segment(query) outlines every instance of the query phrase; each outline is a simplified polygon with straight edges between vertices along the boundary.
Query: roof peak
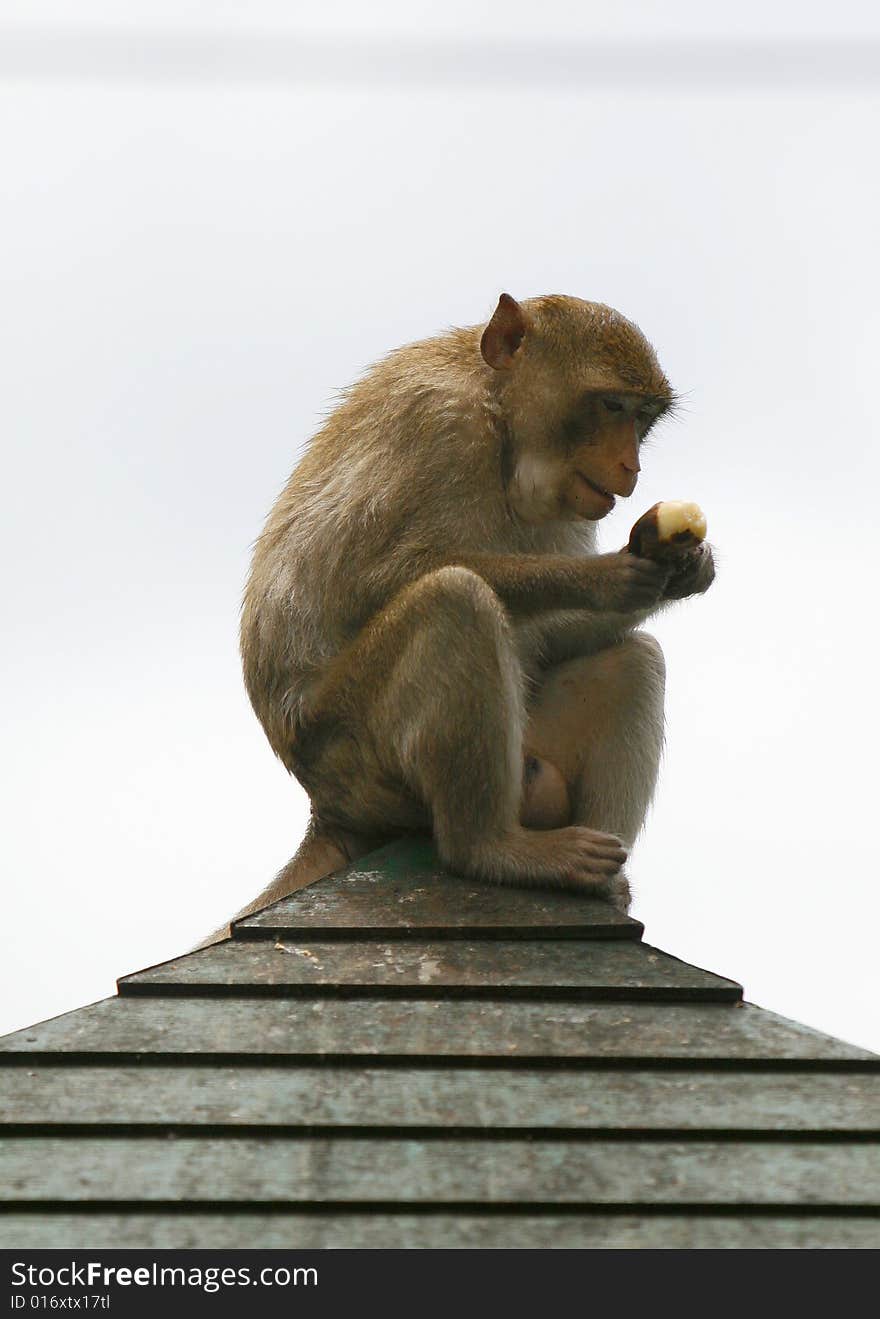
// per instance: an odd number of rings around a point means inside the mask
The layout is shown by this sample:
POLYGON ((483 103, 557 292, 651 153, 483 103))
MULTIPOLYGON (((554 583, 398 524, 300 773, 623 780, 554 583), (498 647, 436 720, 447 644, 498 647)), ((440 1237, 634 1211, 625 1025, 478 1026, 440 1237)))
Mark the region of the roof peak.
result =
POLYGON ((308 936, 326 938, 514 938, 640 939, 644 931, 643 925, 597 897, 559 889, 500 886, 454 875, 444 869, 428 836, 413 835, 392 842, 252 914, 233 922, 233 938, 246 939, 308 936))

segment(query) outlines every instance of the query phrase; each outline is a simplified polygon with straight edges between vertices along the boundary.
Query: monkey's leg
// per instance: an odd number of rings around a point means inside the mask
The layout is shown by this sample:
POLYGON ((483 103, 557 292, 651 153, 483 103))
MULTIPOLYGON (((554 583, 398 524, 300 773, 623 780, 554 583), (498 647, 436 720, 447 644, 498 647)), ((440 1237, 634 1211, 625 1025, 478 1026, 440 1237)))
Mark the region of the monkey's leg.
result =
POLYGON ((647 633, 634 632, 621 642, 586 657, 569 660, 548 670, 530 713, 527 741, 534 753, 559 769, 571 793, 573 819, 614 832, 630 847, 643 824, 656 784, 663 742, 665 666, 659 644, 647 633))
POLYGON ((454 870, 499 882, 564 884, 603 892, 626 858, 618 838, 579 826, 540 831, 524 828, 519 819, 523 785, 524 680, 505 613, 487 582, 467 569, 450 566, 426 575, 399 594, 339 659, 317 699, 316 725, 326 729, 318 754, 300 773, 322 822, 361 833, 385 833, 432 824, 440 858, 454 870))
MULTIPOLYGON (((665 665, 659 644, 647 633, 634 632, 621 642, 590 655, 561 663, 548 671, 534 703, 526 736, 529 746, 539 758, 558 768, 569 789, 574 823, 616 833, 629 848, 640 830, 655 790, 663 744, 665 665)), ((625 905, 624 883, 618 883, 616 899, 625 905)))

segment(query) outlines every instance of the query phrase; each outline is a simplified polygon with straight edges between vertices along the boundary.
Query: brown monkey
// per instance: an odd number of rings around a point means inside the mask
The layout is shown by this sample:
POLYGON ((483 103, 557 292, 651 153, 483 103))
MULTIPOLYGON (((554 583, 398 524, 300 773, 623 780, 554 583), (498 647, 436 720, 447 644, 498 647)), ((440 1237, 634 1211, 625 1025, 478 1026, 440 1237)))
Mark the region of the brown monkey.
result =
MULTIPOLYGON (((668 596, 670 567, 626 552, 595 554, 595 524, 637 487, 641 440, 675 400, 652 348, 635 325, 608 307, 558 295, 518 302, 504 293, 488 325, 456 330, 393 352, 354 386, 312 441, 272 511, 256 547, 245 595, 241 631, 244 676, 252 703, 276 754, 309 792, 314 816, 300 852, 247 911, 274 900, 399 832, 432 828, 440 858, 457 871, 496 882, 562 884, 628 902, 621 866, 652 798, 662 741, 664 667, 659 645, 636 627, 668 596)), ((714 575, 711 551, 703 544, 675 568, 675 598, 706 590, 714 575)))

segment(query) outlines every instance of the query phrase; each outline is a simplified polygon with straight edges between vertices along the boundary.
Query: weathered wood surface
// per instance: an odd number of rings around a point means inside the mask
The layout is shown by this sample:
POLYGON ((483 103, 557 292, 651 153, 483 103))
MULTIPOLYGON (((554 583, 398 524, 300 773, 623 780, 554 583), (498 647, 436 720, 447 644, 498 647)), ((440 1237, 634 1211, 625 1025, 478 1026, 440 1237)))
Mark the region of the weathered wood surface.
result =
POLYGON ((457 991, 470 997, 514 996, 616 999, 689 1000, 731 1002, 741 998, 741 986, 679 960, 639 942, 618 943, 562 940, 516 941, 365 942, 311 941, 307 944, 290 942, 266 943, 224 942, 125 977, 119 981, 120 995, 160 995, 210 992, 229 995, 336 994, 340 987, 347 993, 356 990, 417 997, 450 997, 457 991))
POLYGON ((244 939, 283 937, 462 938, 640 938, 644 926, 601 900, 559 891, 493 886, 450 875, 442 869, 429 839, 414 838, 396 842, 368 855, 334 875, 320 881, 235 924, 233 937, 244 939))
POLYGON ((601 1213, 479 1215, 470 1213, 397 1214, 336 1212, 331 1215, 296 1212, 255 1213, 143 1213, 93 1212, 74 1214, 53 1212, 0 1214, 0 1249, 178 1248, 285 1249, 355 1248, 572 1249, 877 1249, 880 1245, 880 1216, 764 1215, 750 1217, 714 1214, 703 1209, 693 1214, 612 1215, 601 1213))
POLYGON ((880 1206, 880 1143, 653 1141, 462 1139, 421 1140, 312 1137, 78 1137, 22 1136, 0 1141, 0 1202, 246 1202, 250 1204, 396 1203, 645 1205, 880 1206))
POLYGON ((630 1060, 642 1062, 673 1061, 699 1066, 709 1061, 774 1065, 800 1063, 880 1069, 879 1056, 751 1005, 623 1004, 377 1000, 245 1000, 111 998, 1 1038, 0 1057, 31 1059, 82 1055, 89 1059, 145 1056, 265 1058, 434 1058, 470 1060, 549 1059, 582 1063, 630 1060))
POLYGON ((50 1066, 0 1068, 0 1113, 4 1124, 39 1127, 66 1124, 260 1127, 547 1129, 627 1132, 640 1130, 880 1133, 880 1074, 851 1074, 684 1071, 574 1071, 425 1068, 360 1066, 314 1067, 248 1066, 50 1066))

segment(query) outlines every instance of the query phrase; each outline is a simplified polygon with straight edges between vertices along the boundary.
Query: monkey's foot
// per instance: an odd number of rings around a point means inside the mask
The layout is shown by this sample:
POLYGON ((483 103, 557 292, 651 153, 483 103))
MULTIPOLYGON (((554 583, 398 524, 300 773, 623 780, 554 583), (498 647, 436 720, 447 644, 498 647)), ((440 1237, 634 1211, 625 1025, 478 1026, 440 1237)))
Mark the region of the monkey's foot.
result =
POLYGON ((496 841, 482 841, 466 856, 443 858, 467 874, 497 883, 517 885, 546 885, 569 888, 604 896, 628 855, 619 837, 579 826, 535 832, 518 827, 496 841))

